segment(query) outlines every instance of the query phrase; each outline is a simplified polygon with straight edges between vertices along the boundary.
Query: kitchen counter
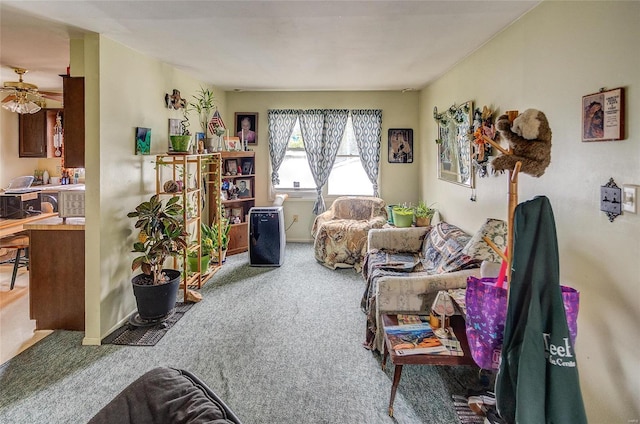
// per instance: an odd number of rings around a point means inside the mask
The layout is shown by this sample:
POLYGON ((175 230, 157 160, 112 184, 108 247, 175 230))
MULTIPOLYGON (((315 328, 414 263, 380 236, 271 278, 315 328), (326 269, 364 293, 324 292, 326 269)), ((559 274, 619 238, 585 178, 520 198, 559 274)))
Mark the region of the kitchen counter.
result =
POLYGON ((81 218, 77 217, 73 218, 66 218, 66 221, 59 217, 56 216, 39 220, 35 222, 31 222, 24 225, 24 229, 31 230, 85 230, 85 218, 81 218))
POLYGON ((25 224, 25 229, 29 230, 30 247, 29 252, 29 286, 30 318, 36 320, 36 330, 48 330, 61 329, 82 331, 85 327, 85 306, 84 302, 85 284, 85 218, 67 218, 65 223, 61 217, 54 216, 25 224))
POLYGON ((0 237, 2 237, 13 234, 17 233, 25 229, 25 225, 38 221, 52 218, 53 217, 57 217, 58 213, 44 213, 23 218, 19 219, 8 219, 0 218, 0 237))
POLYGON ((78 184, 56 185, 48 184, 46 185, 31 186, 31 188, 35 188, 42 192, 56 192, 66 190, 85 190, 85 184, 78 184))

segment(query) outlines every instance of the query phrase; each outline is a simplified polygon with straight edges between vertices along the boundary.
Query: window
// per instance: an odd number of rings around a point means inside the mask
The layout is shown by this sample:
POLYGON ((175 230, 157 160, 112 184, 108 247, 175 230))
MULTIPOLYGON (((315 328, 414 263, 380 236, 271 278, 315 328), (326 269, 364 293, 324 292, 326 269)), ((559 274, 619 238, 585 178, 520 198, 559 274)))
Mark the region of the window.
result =
MULTIPOLYGON (((327 185, 324 189, 325 193, 331 196, 348 195, 373 195, 373 187, 367 176, 365 171, 361 164, 351 118, 349 116, 344 134, 327 185)), ((289 140, 286 154, 278 173, 280 182, 275 188, 276 192, 297 193, 303 194, 307 193, 311 196, 315 196, 316 190, 315 182, 310 171, 300 129, 299 121, 297 120, 289 140)))

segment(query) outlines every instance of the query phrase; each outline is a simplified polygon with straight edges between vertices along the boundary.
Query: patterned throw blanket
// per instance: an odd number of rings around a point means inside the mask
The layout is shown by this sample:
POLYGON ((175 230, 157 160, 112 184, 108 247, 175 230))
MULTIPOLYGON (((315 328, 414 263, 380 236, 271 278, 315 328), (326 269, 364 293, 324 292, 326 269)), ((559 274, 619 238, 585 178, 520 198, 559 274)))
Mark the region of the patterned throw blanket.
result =
POLYGON ((372 349, 376 330, 375 282, 377 278, 385 276, 400 276, 415 272, 424 272, 419 253, 393 253, 377 250, 373 250, 366 255, 362 270, 366 285, 364 293, 361 301, 361 307, 367 316, 367 322, 366 339, 364 344, 366 348, 372 349))

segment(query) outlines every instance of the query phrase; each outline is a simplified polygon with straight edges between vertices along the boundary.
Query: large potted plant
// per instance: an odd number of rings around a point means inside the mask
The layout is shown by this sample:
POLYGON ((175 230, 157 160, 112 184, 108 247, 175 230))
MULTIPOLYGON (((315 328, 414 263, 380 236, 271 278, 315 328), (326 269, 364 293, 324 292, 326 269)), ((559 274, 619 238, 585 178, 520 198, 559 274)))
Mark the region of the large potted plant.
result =
POLYGON ((167 316, 175 306, 177 292, 180 284, 181 274, 179 270, 164 268, 164 264, 167 259, 179 255, 187 246, 186 238, 187 234, 182 221, 183 210, 178 197, 172 197, 163 204, 157 194, 151 197, 149 201, 143 202, 137 206, 135 211, 127 213, 127 217, 136 219, 135 226, 139 231, 138 239, 134 242, 132 251, 141 254, 132 260, 132 270, 142 269, 142 273, 134 276, 132 280, 133 289, 138 308, 138 314, 142 320, 151 321, 159 320, 167 316))

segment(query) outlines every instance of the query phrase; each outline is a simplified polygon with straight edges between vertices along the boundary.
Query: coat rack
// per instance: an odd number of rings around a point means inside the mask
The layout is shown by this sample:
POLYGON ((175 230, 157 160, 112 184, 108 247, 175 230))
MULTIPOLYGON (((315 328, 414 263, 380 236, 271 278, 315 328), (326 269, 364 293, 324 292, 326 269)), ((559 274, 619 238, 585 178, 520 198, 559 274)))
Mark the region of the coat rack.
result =
MULTIPOLYGON (((487 236, 483 237, 484 241, 507 263, 507 282, 511 282, 511 260, 513 256, 514 226, 514 220, 515 210, 518 204, 518 177, 522 163, 518 160, 513 169, 508 172, 509 181, 508 182, 508 215, 507 246, 507 250, 506 254, 499 249, 487 236)), ((506 149, 493 140, 486 136, 483 136, 484 141, 488 143, 505 155, 512 155, 511 149, 506 149)), ((518 111, 506 111, 511 124, 518 115, 518 111)))

